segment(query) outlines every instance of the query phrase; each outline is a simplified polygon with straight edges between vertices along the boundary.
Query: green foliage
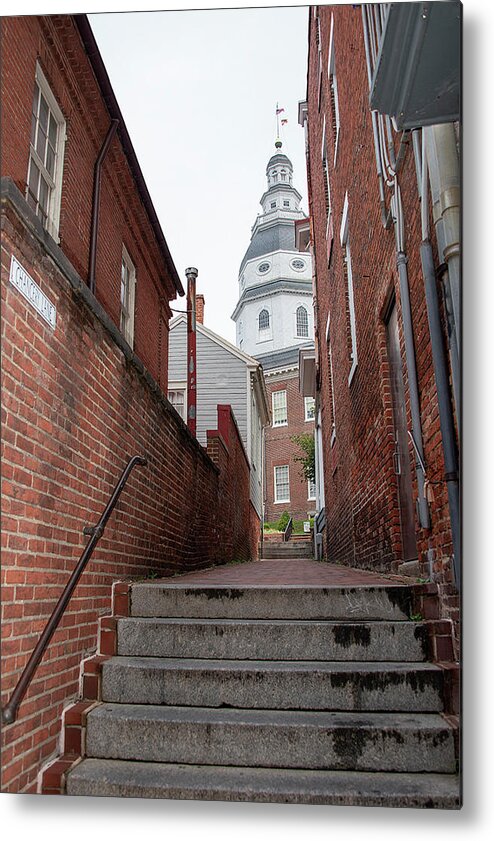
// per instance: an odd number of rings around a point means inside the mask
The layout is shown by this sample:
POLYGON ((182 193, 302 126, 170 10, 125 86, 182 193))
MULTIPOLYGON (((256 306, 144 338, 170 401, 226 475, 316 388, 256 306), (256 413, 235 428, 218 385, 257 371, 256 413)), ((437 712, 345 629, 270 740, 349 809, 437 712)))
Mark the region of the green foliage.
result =
POLYGON ((290 519, 290 514, 286 511, 284 511, 277 522, 277 527, 278 531, 284 531, 286 528, 290 519))
POLYGON ((301 465, 301 475, 305 480, 315 482, 315 439, 313 433, 306 433, 299 435, 291 436, 291 440, 299 446, 301 450, 301 454, 293 457, 295 461, 301 465))

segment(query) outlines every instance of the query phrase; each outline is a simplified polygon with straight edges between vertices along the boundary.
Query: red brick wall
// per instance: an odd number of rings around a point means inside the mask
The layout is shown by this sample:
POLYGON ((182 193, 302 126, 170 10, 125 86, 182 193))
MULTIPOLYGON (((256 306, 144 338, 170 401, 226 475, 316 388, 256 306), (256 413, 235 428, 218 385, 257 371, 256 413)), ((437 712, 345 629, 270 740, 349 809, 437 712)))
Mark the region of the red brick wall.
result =
POLYGON ((112 336, 112 325, 85 287, 72 272, 62 273, 63 254, 54 249, 50 257, 42 244, 43 235, 18 192, 16 202, 3 198, 1 267, 2 283, 2 623, 2 703, 6 702, 84 546, 83 526, 96 523, 127 460, 134 454, 146 455, 149 466, 135 468, 22 704, 18 722, 3 729, 3 790, 23 791, 32 783, 41 763, 54 752, 63 703, 76 694, 80 661, 95 650, 97 619, 109 611, 111 585, 116 579, 142 577, 153 571, 167 575, 226 561, 256 557, 257 539, 253 534, 247 461, 229 407, 222 409, 224 445, 220 436, 211 436, 210 458, 192 437, 140 361, 112 336), (57 308, 56 330, 51 329, 8 280, 12 253, 57 308))
MULTIPOLYGON (((348 5, 318 7, 321 25, 322 65, 322 96, 318 106, 319 69, 313 8, 310 12, 308 99, 309 164, 312 195, 312 220, 316 271, 318 363, 320 379, 324 452, 327 558, 360 567, 395 571, 402 557, 396 477, 393 466, 393 422, 384 316, 385 305, 393 292, 396 297, 407 404, 408 429, 411 428, 407 371, 401 316, 401 305, 393 226, 386 232, 381 221, 362 24, 361 8, 348 5), (340 231, 346 191, 349 199, 349 224, 357 332, 358 367, 349 386, 348 315, 340 231), (334 14, 335 65, 339 95, 340 129, 336 166, 333 162, 332 111, 327 71, 331 19, 334 14), (326 119, 334 238, 331 259, 328 267, 325 202, 321 150, 324 115, 326 119), (331 340, 336 410, 336 441, 331 441, 331 397, 326 335, 327 313, 331 312, 331 340)), ((399 178, 402 194, 406 232, 406 246, 426 463, 434 489, 431 529, 416 528, 419 556, 423 577, 429 577, 428 549, 434 553, 436 578, 440 583, 451 580, 451 537, 435 385, 419 249, 421 239, 420 210, 411 142, 399 178)), ((415 478, 413 452, 409 451, 412 474, 415 478)), ((414 477, 414 499, 418 496, 414 477)))
MULTIPOLYGON (((32 102, 37 58, 66 120, 66 135, 59 235, 60 246, 82 279, 88 281, 94 167, 110 124, 110 118, 80 36, 71 15, 55 15, 48 17, 27 16, 2 18, 2 82, 1 173, 11 177, 24 195, 28 170, 32 102)), ((167 382, 169 300, 175 297, 169 271, 139 194, 117 132, 111 143, 102 168, 99 229, 96 267, 96 296, 118 328, 120 323, 120 280, 122 244, 126 247, 135 266, 137 276, 134 349, 158 383, 165 386, 167 382)))
POLYGON ((299 446, 291 440, 292 436, 309 433, 314 434, 314 421, 305 421, 305 410, 304 399, 299 390, 298 368, 294 373, 270 376, 268 371, 265 375, 268 398, 271 404, 273 391, 287 390, 288 425, 276 427, 272 426, 266 428, 265 439, 265 455, 266 497, 265 518, 268 522, 277 521, 283 512, 287 511, 296 519, 306 518, 308 512, 315 510, 315 500, 308 501, 308 485, 301 473, 301 465, 293 458, 304 454, 299 446), (275 503, 274 478, 274 466, 289 465, 290 493, 290 502, 275 503))

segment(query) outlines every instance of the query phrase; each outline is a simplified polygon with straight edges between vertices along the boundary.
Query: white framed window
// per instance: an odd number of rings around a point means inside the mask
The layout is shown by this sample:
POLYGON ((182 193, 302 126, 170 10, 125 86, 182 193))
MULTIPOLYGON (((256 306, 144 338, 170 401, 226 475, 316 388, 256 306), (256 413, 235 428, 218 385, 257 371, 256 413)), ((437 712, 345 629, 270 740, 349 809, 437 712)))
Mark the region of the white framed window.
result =
POLYGON ((290 203, 289 200, 283 200, 283 206, 286 207, 290 207, 290 203))
POLYGON ((329 85, 331 104, 331 111, 333 138, 334 142, 334 151, 333 166, 337 166, 336 165, 340 128, 340 117, 339 110, 338 89, 335 65, 334 38, 334 16, 332 15, 331 21, 329 49, 328 58, 328 71, 329 85))
POLYGON ((334 380, 333 370, 332 351, 330 332, 330 312, 328 314, 326 329, 327 354, 328 360, 329 383, 331 418, 331 435, 330 444, 333 445, 336 438, 335 407, 334 380))
POLYGON ((296 310, 296 338, 308 338, 309 334, 309 328, 308 313, 306 308, 301 304, 296 310))
POLYGON ((286 389, 272 392, 272 411, 273 425, 274 427, 288 425, 287 408, 287 394, 286 389))
POLYGON ((283 503, 290 502, 289 466, 288 465, 274 466, 274 477, 275 503, 283 503))
POLYGON ((326 118, 324 118, 322 143, 321 150, 321 155, 323 174, 323 179, 325 202, 325 208, 327 224, 327 229, 326 234, 328 235, 331 212, 331 195, 329 173, 327 136, 326 131, 326 118))
POLYGON ((27 177, 26 200, 33 209, 50 235, 57 241, 60 216, 63 164, 65 137, 65 121, 61 110, 39 65, 37 65, 31 119, 30 151, 27 177))
POLYGON ((261 450, 261 424, 257 405, 254 394, 252 392, 251 399, 251 461, 254 468, 255 469, 260 466, 261 460, 260 456, 261 450))
POLYGON ((345 197, 340 234, 340 239, 343 250, 343 269, 346 288, 347 310, 347 316, 349 321, 350 335, 350 342, 349 353, 351 365, 348 381, 349 385, 353 378, 358 362, 357 349, 356 326, 353 279, 350 246, 348 216, 348 192, 345 197))
POLYGON ((277 204, 276 201, 272 201, 270 204, 271 209, 272 209, 276 208, 277 204))
POLYGON ((310 396, 304 398, 305 422, 312 421, 315 419, 315 399, 310 396))
POLYGON ((130 346, 133 347, 134 341, 134 325, 135 303, 136 269, 124 245, 122 251, 121 274, 120 305, 120 329, 124 337, 130 346))
POLYGON ((260 312, 258 318, 258 342, 266 341, 271 339, 271 320, 269 311, 265 307, 260 312))
POLYGON ((316 485, 315 481, 311 480, 308 480, 308 500, 311 501, 316 499, 316 485))
POLYGON ((187 392, 185 384, 181 386, 172 383, 173 387, 169 387, 168 394, 168 400, 173 406, 184 421, 185 422, 187 421, 186 410, 186 396, 187 392))
POLYGON ((281 170, 281 181, 286 181, 286 172, 285 170, 281 170))

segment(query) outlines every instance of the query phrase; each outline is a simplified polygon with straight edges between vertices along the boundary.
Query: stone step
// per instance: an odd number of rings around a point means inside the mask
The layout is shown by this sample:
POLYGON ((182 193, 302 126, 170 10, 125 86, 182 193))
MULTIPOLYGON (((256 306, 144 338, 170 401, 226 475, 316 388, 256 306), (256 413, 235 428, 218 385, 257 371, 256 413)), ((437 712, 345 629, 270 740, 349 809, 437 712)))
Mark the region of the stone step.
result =
POLYGON ((118 621, 118 653, 122 655, 213 658, 274 660, 391 661, 424 661, 428 655, 428 635, 426 626, 412 622, 383 622, 355 623, 307 621, 207 619, 125 618, 118 621))
POLYGON ((274 586, 244 586, 240 588, 211 585, 196 586, 158 581, 133 583, 131 590, 131 615, 145 617, 265 619, 327 619, 357 621, 364 620, 409 620, 411 608, 411 589, 402 585, 343 587, 308 587, 296 585, 274 586))
POLYGON ((459 779, 452 775, 321 771, 217 766, 183 765, 98 759, 85 759, 67 777, 67 794, 72 795, 205 800, 291 803, 320 805, 375 806, 415 808, 460 809, 459 779))
POLYGON ((452 726, 438 714, 346 713, 221 709, 114 704, 104 703, 90 711, 87 717, 86 754, 92 758, 125 759, 153 762, 331 770, 455 773, 456 767, 452 726))
POLYGON ((293 545, 286 543, 276 543, 274 544, 264 544, 262 551, 262 559, 314 559, 314 554, 312 544, 293 545))
POLYGON ((246 709, 298 710, 342 710, 416 712, 440 712, 443 707, 443 671, 432 664, 380 663, 356 663, 182 659, 143 657, 115 657, 103 663, 102 700, 113 703, 182 706, 223 707, 246 709))

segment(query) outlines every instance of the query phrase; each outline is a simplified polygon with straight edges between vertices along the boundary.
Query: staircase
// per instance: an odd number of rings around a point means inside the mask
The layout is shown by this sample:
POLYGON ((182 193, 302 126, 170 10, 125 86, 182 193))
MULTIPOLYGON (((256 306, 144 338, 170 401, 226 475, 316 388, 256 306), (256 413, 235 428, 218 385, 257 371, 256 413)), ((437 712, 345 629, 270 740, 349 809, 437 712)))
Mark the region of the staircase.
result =
POLYGON ((314 557, 313 542, 313 538, 311 534, 308 535, 292 535, 288 541, 268 539, 270 537, 265 535, 262 548, 262 558, 268 560, 278 560, 311 559, 314 557))
POLYGON ((117 655, 103 662, 101 700, 87 714, 84 758, 67 775, 66 794, 85 795, 459 809, 459 785, 456 770, 454 727, 443 715, 445 671, 428 661, 429 645, 427 624, 410 620, 410 588, 401 585, 362 587, 248 586, 242 587, 194 586, 160 581, 132 584, 130 616, 117 620, 117 655))

